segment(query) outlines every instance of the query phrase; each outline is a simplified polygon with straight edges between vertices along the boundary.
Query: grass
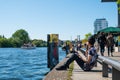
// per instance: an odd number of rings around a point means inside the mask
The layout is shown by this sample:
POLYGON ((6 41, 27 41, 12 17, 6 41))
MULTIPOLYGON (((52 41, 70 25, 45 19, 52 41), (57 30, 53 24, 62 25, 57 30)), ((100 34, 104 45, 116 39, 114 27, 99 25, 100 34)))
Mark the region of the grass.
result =
POLYGON ((69 67, 68 75, 68 79, 66 80, 73 80, 71 79, 73 68, 74 70, 74 62, 72 62, 69 67))

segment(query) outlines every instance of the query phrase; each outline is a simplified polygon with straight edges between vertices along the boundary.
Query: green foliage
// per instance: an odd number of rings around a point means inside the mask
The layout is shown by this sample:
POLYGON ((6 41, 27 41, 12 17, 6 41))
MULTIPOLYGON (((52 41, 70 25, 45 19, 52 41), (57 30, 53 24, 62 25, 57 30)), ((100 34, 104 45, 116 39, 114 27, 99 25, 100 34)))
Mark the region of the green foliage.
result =
POLYGON ((0 38, 0 47, 12 47, 10 41, 8 39, 4 38, 0 38))
POLYGON ((68 40, 66 42, 67 46, 68 45, 72 42, 68 40))
MULTIPOLYGON (((117 0, 117 4, 120 5, 120 1, 120 0, 117 0)), ((120 15, 120 6, 119 5, 118 9, 120 15)))
POLYGON ((117 0, 117 4, 120 4, 120 0, 117 0))
POLYGON ((28 32, 22 29, 18 30, 12 35, 13 40, 16 42, 20 41, 18 42, 22 44, 21 45, 25 43, 28 43, 30 40, 28 33, 28 32))
POLYGON ((47 42, 46 41, 34 39, 33 41, 32 39, 32 44, 36 45, 38 47, 46 47, 47 46, 47 42))
POLYGON ((86 35, 85 33, 85 38, 87 41, 89 37, 93 35, 91 33, 87 33, 86 35))
POLYGON ((85 44, 88 40, 89 37, 93 35, 91 33, 87 33, 86 35, 85 33, 85 37, 86 38, 82 39, 82 44, 85 44))
POLYGON ((74 67, 74 62, 72 62, 69 67, 68 74, 68 79, 66 80, 73 80, 71 78, 74 67))
POLYGON ((18 30, 13 34, 11 38, 8 38, 8 39, 3 36, 5 35, 1 36, 3 35, 0 35, 0 47, 20 47, 25 43, 33 42, 31 43, 34 44, 38 47, 46 47, 47 46, 47 42, 46 41, 34 39, 35 40, 30 40, 28 32, 22 29, 21 29, 19 30, 18 30))
POLYGON ((22 43, 21 43, 20 39, 16 38, 10 38, 9 40, 13 48, 14 47, 21 47, 22 43))

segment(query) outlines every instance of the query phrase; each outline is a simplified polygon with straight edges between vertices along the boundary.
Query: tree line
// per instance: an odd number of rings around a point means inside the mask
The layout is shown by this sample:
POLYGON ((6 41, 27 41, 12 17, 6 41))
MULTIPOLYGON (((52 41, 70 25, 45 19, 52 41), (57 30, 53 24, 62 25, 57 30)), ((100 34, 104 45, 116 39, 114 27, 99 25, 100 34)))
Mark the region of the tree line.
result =
POLYGON ((31 43, 35 45, 37 46, 35 47, 46 47, 47 46, 47 42, 43 40, 39 40, 37 39, 31 40, 27 31, 23 29, 21 29, 17 30, 15 33, 14 32, 10 38, 6 38, 4 35, 0 35, 0 47, 6 47, 4 48, 9 47, 17 47, 15 48, 20 47, 24 44, 25 42, 26 44, 30 42, 31 43))

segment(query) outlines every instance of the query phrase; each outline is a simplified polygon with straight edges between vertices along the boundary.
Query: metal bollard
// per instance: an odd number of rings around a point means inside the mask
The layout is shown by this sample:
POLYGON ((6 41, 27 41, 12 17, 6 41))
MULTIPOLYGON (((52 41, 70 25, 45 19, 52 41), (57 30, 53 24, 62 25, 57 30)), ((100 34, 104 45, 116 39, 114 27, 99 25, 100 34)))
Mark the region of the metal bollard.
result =
POLYGON ((102 76, 104 77, 108 77, 108 64, 107 64, 103 62, 102 71, 102 76))
POLYGON ((120 80, 120 71, 119 71, 113 67, 112 68, 112 80, 120 80))

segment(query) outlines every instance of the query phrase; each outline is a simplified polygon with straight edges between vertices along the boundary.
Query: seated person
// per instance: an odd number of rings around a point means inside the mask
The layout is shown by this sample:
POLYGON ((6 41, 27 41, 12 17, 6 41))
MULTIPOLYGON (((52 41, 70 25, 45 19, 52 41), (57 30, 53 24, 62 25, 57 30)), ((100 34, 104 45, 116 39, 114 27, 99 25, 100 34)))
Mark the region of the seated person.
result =
POLYGON ((75 54, 71 54, 73 55, 62 65, 56 68, 56 70, 67 70, 68 67, 69 69, 69 64, 70 64, 75 60, 77 63, 81 68, 82 69, 85 71, 90 71, 94 66, 96 62, 97 56, 98 58, 96 51, 95 47, 94 49, 95 38, 93 36, 89 38, 88 41, 88 45, 87 43, 88 47, 88 50, 86 50, 86 54, 87 54, 86 58, 84 58, 78 54, 78 51, 73 50, 75 49, 70 49, 71 52, 75 54))

